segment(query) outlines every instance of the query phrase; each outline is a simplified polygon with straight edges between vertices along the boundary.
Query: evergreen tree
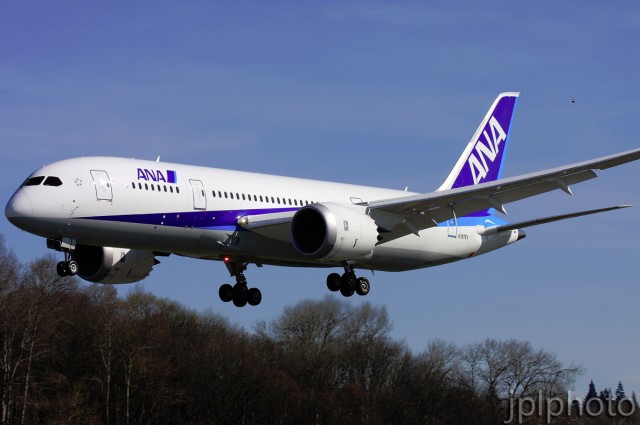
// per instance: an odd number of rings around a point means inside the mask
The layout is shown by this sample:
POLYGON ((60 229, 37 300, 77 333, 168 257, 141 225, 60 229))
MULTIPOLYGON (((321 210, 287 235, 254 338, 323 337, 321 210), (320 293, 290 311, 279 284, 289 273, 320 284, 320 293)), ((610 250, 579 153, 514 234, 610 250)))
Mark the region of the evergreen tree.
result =
POLYGON ((617 388, 615 392, 615 398, 616 402, 620 402, 621 400, 626 399, 626 395, 622 384, 620 380, 617 387, 617 388))
POLYGON ((589 400, 593 399, 598 397, 598 392, 597 394, 596 389, 593 380, 591 380, 589 385, 589 389, 584 401, 585 405, 586 405, 589 400))
POLYGON ((606 388, 600 392, 599 397, 604 403, 607 403, 607 401, 612 399, 612 394, 611 389, 607 388, 606 388))

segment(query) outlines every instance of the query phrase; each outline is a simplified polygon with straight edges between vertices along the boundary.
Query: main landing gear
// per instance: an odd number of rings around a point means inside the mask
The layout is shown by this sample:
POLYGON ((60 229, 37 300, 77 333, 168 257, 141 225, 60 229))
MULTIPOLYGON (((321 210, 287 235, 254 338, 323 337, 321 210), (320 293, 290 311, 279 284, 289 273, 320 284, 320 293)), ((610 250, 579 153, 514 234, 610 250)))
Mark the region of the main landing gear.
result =
POLYGON ((345 270, 344 274, 332 273, 327 276, 327 288, 333 292, 341 291, 339 292, 345 297, 349 297, 356 293, 361 296, 364 296, 368 294, 370 290, 370 284, 367 278, 363 277, 357 278, 352 266, 345 266, 345 270))
POLYGON ((225 258, 224 262, 230 272, 231 276, 235 276, 236 280, 236 285, 224 284, 219 287, 219 297, 224 302, 228 302, 232 301, 236 307, 243 307, 248 304, 252 306, 256 306, 260 304, 262 297, 260 290, 256 288, 248 288, 246 276, 245 278, 244 273, 247 267, 247 263, 241 263, 225 258))

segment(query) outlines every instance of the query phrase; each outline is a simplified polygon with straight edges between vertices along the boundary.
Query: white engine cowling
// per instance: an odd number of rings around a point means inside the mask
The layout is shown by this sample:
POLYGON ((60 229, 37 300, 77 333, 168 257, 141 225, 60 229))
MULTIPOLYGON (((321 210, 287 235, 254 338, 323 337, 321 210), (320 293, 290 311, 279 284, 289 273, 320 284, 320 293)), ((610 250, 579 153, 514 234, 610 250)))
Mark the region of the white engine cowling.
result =
POLYGON ((305 206, 296 212, 291 222, 291 239, 295 248, 302 254, 314 259, 331 260, 344 260, 361 259, 370 256, 377 242, 378 233, 376 224, 371 217, 367 215, 365 207, 335 203, 325 203, 305 206))
POLYGON ((136 282, 141 280, 148 276, 156 262, 153 252, 141 250, 133 250, 122 248, 105 247, 82 245, 78 245, 74 251, 73 257, 78 263, 78 276, 90 282, 108 284, 119 284, 136 282))

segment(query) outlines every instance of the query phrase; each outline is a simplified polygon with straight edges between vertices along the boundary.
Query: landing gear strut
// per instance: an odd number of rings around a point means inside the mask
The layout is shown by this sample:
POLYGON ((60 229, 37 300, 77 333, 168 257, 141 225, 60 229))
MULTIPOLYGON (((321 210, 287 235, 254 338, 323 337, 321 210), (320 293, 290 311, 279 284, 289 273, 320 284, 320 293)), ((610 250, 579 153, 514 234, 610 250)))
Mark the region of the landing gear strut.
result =
POLYGON ((231 276, 235 276, 236 280, 236 285, 224 284, 219 287, 219 297, 224 302, 228 302, 232 301, 235 306, 239 307, 243 307, 248 304, 252 306, 256 306, 260 304, 262 297, 260 290, 256 288, 248 288, 247 280, 244 274, 248 264, 234 261, 226 258, 224 262, 227 267, 231 276))
POLYGON ((327 288, 333 292, 341 291, 339 292, 345 297, 349 297, 356 293, 361 296, 367 295, 370 290, 370 284, 367 278, 362 277, 358 278, 355 273, 352 265, 345 266, 345 271, 341 276, 337 273, 332 273, 327 276, 327 288))

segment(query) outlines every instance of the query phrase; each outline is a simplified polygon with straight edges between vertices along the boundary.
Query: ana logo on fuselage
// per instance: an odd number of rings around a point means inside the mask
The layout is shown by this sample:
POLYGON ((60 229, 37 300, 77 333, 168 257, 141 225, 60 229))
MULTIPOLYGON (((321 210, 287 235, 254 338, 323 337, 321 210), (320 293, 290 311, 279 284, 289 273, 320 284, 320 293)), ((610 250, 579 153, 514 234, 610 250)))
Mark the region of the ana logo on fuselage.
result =
POLYGON ((138 168, 137 171, 138 180, 143 180, 148 181, 170 183, 177 183, 176 172, 172 170, 166 170, 166 175, 160 170, 151 170, 142 168, 138 168))
POLYGON ((488 126, 491 134, 490 138, 486 126, 482 134, 484 137, 484 144, 481 137, 477 141, 474 150, 468 158, 468 162, 473 178, 474 184, 478 184, 488 175, 490 166, 492 165, 499 153, 500 144, 506 140, 506 134, 496 118, 492 116, 489 121, 488 126))

